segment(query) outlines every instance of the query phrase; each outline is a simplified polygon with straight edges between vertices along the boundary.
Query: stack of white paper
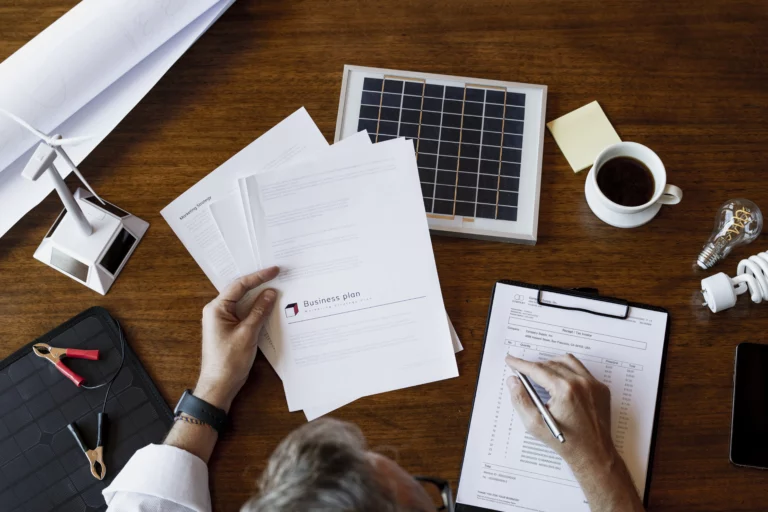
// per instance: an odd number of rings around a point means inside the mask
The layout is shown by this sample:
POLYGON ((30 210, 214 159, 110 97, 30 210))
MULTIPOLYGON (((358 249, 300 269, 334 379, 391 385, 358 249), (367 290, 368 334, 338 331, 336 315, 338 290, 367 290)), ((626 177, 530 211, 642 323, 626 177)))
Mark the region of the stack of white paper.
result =
MULTIPOLYGON (((454 352, 462 348, 445 314, 421 194, 412 142, 400 139, 373 145, 364 131, 330 147, 303 107, 240 152, 175 200, 160 212, 219 291, 239 276, 276 264, 282 269, 279 277, 269 285, 278 290, 278 301, 258 345, 283 382, 290 411, 303 410, 310 421, 360 397, 458 376, 454 352)), ((248 309, 256 292, 240 302, 240 311, 248 309)))

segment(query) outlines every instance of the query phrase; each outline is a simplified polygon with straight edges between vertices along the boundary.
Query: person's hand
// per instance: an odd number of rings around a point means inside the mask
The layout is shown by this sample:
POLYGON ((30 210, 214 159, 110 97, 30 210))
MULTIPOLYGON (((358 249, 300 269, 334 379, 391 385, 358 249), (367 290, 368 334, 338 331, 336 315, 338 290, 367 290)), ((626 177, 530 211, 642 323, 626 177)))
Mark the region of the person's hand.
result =
POLYGON ((247 379, 256 356, 258 336, 264 322, 273 309, 277 294, 273 289, 266 289, 255 299, 248 312, 241 320, 236 313, 236 305, 249 291, 275 278, 279 272, 278 267, 271 267, 240 278, 232 283, 217 297, 204 307, 202 318, 202 359, 200 375, 194 395, 218 407, 228 411, 233 400, 247 379))
POLYGON ((506 362, 512 369, 524 374, 548 391, 550 398, 546 406, 556 421, 566 441, 562 443, 555 439, 517 376, 513 375, 507 381, 511 393, 513 405, 526 428, 529 432, 561 455, 572 467, 609 461, 615 456, 615 449, 611 438, 610 417, 610 391, 606 385, 595 379, 579 360, 570 353, 543 363, 534 363, 507 355, 506 362))
POLYGON ((513 406, 528 431, 559 454, 568 463, 583 489, 592 511, 639 511, 643 508, 629 474, 611 439, 610 390, 606 385, 594 378, 584 365, 573 355, 568 354, 543 363, 534 363, 507 355, 506 362, 512 369, 524 374, 548 391, 550 398, 546 405, 565 438, 565 442, 561 443, 552 435, 517 375, 511 377, 506 380, 511 393, 513 406))

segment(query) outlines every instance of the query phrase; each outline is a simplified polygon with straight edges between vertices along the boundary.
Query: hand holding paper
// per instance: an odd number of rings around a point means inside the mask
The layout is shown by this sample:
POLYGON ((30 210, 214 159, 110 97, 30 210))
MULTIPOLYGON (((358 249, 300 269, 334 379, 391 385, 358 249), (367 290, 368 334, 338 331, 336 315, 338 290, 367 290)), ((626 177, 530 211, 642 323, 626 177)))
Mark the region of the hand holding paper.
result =
MULTIPOLYGON (((257 343, 283 382, 291 410, 303 409, 310 420, 366 395, 457 375, 454 354, 462 348, 450 322, 446 322, 421 198, 412 143, 402 140, 373 145, 364 131, 330 147, 302 108, 217 169, 161 212, 218 288, 250 271, 276 264, 281 266, 281 275, 273 283, 281 294, 269 325, 257 343), (295 327, 280 322, 289 320, 305 327, 294 344, 295 327), (382 363, 380 375, 358 368, 375 366, 371 362, 382 363), (290 294, 300 295, 295 301, 285 298, 290 294), (414 308, 404 297, 419 302, 414 308), (332 286, 334 293, 322 291, 332 286)), ((237 304, 238 317, 246 317, 260 289, 255 289, 237 304)))
POLYGON ((201 372, 195 391, 196 396, 221 409, 228 410, 233 400, 247 379, 257 353, 257 337, 266 319, 273 309, 276 297, 274 290, 267 289, 260 293, 246 314, 239 318, 236 312, 235 305, 246 293, 267 283, 276 277, 279 271, 276 267, 271 267, 243 277, 233 282, 215 299, 205 306, 203 313, 203 331, 201 372))

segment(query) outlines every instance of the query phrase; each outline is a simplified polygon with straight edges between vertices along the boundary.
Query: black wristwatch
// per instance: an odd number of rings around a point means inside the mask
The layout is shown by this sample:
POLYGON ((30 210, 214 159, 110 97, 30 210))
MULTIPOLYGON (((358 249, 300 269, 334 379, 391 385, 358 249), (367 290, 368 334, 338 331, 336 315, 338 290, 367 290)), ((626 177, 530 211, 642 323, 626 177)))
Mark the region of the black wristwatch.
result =
POLYGON ((214 428, 219 434, 223 434, 228 424, 228 417, 226 412, 193 395, 191 391, 187 388, 174 409, 174 415, 179 416, 182 412, 214 428))

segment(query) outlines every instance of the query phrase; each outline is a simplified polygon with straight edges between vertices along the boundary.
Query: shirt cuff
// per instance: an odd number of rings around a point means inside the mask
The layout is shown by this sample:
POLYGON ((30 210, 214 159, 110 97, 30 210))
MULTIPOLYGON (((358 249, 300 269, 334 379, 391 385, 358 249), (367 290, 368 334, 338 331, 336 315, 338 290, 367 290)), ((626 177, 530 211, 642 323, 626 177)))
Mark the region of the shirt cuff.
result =
POLYGON ((211 502, 208 481, 208 467, 200 458, 182 449, 167 445, 158 445, 150 444, 136 452, 108 487, 102 491, 107 505, 119 493, 128 493, 152 496, 182 505, 196 512, 211 512, 211 502))

